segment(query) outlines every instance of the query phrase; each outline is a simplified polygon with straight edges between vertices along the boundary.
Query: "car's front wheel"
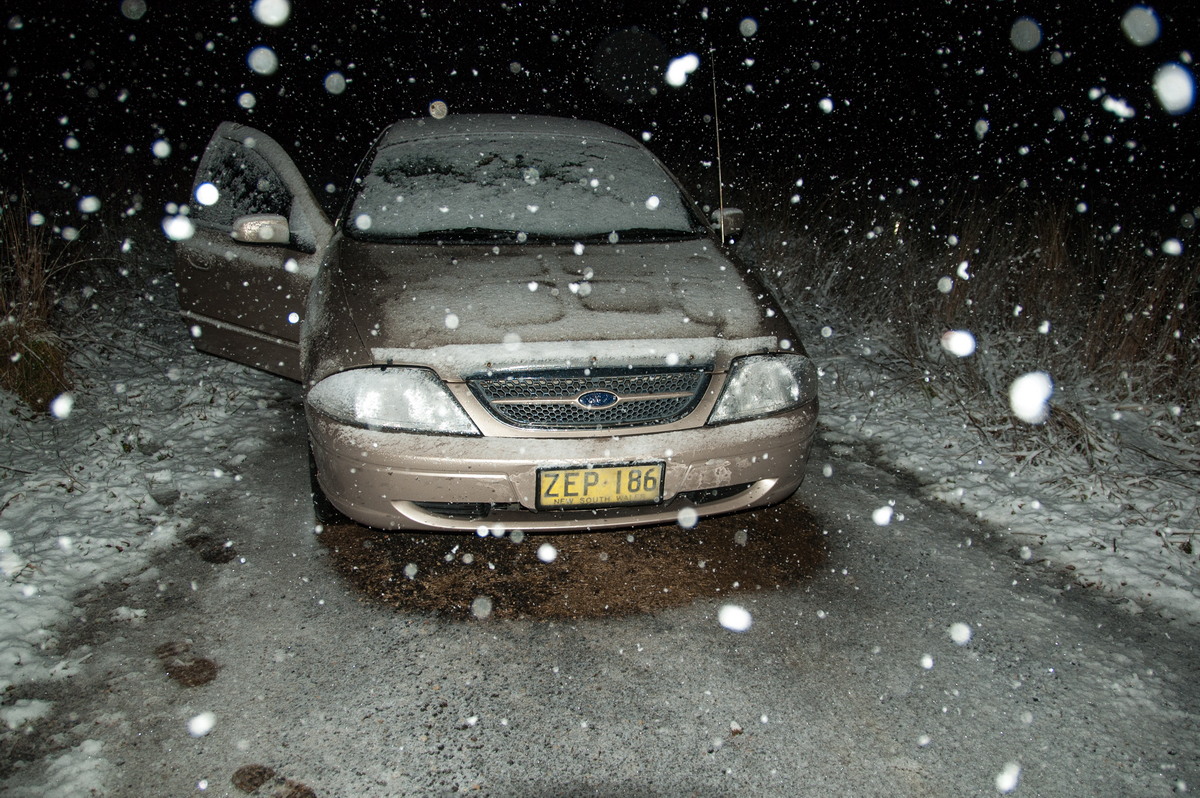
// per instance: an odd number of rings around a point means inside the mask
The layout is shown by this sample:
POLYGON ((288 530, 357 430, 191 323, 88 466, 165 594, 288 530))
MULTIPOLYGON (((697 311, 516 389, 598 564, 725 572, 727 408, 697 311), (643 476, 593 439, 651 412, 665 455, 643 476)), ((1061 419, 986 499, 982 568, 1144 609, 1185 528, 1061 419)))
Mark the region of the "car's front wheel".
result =
POLYGON ((308 456, 310 476, 311 495, 315 521, 324 527, 335 524, 351 523, 348 518, 330 502, 319 484, 317 465, 310 444, 308 448, 308 456))

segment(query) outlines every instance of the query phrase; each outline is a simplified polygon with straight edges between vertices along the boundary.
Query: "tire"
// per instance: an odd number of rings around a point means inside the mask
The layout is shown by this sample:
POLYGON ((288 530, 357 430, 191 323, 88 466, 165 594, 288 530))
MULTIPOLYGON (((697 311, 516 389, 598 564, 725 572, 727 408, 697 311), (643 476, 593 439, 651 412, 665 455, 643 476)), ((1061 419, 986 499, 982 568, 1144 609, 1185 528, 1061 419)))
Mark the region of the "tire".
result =
POLYGON ((322 526, 350 523, 350 519, 348 518, 330 502, 320 486, 317 474, 318 470, 310 443, 308 450, 308 455, 310 478, 311 495, 315 521, 322 526))

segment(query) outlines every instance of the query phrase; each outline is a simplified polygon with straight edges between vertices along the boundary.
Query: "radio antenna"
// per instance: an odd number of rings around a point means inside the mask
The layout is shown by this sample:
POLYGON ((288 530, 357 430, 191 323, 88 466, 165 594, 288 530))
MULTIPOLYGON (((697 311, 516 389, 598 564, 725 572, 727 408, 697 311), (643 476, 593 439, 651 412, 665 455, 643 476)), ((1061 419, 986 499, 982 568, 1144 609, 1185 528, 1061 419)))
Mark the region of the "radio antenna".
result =
POLYGON ((723 195, 723 182, 719 117, 719 106, 717 86, 715 56, 715 46, 710 46, 710 57, 712 73, 713 106, 714 110, 714 125, 716 144, 716 158, 718 173, 718 188, 719 210, 718 217, 722 244, 726 243, 724 206, 723 195))

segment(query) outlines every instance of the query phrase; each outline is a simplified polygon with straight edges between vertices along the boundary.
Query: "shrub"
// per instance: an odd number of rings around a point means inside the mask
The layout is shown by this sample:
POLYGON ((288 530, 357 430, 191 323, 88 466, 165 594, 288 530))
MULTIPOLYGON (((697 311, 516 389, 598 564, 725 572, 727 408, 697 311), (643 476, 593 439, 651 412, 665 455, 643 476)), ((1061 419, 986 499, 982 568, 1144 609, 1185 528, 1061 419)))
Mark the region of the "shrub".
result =
POLYGON ((65 344, 50 326, 54 283, 70 266, 64 257, 64 247, 53 247, 48 228, 36 220, 25 193, 5 193, 0 210, 0 355, 0 388, 13 393, 35 410, 45 410, 52 399, 70 387, 65 344))
POLYGON ((1177 256, 1163 253, 1158 237, 1128 229, 1115 235, 1066 204, 1055 204, 1021 191, 989 195, 974 187, 935 202, 902 194, 861 197, 862 192, 834 189, 817 203, 752 203, 750 230, 742 245, 751 260, 792 307, 853 308, 852 327, 885 330, 897 353, 922 370, 929 370, 972 394, 985 390, 998 398, 1016 374, 999 373, 1001 369, 1040 369, 1076 383, 1087 383, 1120 400, 1185 403, 1200 390, 1200 257, 1191 249, 1177 256), (945 330, 964 329, 976 336, 981 357, 959 360, 941 351, 938 341, 945 330))

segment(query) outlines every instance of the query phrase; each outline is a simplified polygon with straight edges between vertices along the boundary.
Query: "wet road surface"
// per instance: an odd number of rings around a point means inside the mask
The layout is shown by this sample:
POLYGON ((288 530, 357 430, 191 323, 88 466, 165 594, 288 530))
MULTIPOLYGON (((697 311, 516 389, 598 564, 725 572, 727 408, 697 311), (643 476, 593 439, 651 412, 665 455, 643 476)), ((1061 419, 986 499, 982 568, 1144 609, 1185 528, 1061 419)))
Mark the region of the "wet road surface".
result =
POLYGON ((924 502, 909 481, 873 466, 866 451, 818 445, 805 487, 779 508, 703 522, 695 529, 660 528, 591 535, 503 538, 391 535, 338 526, 314 535, 299 420, 246 465, 235 490, 194 511, 201 527, 144 574, 91 596, 61 640, 65 657, 87 657, 74 677, 36 687, 37 697, 57 702, 53 720, 9 751, 9 785, 15 794, 44 780, 44 761, 92 741, 107 762, 105 796, 373 796, 470 794, 504 796, 799 795, 920 796, 1013 795, 1165 795, 1200 786, 1194 630, 1141 615, 1016 556, 1012 545, 942 506, 924 502), (753 625, 741 634, 722 627, 717 612, 729 602, 748 610, 753 625), (112 611, 121 606, 148 610, 141 623, 113 622, 112 611), (203 716, 213 723, 205 736, 189 735, 188 721, 203 716), (894 501, 892 523, 879 527, 871 513, 894 501), (552 564, 535 555, 544 542, 557 550, 552 564))

